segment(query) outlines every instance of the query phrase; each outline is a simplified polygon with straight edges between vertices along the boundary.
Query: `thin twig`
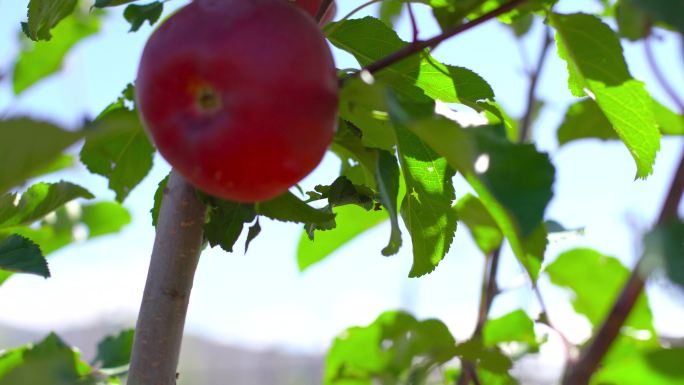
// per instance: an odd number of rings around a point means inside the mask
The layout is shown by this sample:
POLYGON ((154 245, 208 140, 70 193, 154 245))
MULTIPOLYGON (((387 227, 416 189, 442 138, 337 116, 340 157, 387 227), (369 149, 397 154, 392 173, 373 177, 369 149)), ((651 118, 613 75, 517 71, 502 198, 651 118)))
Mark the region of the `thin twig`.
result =
POLYGON ((684 114, 684 101, 677 93, 668 81, 658 65, 656 59, 651 43, 651 39, 647 38, 644 41, 644 45, 645 55, 650 68, 659 84, 677 106, 680 112, 684 114))
POLYGON ((333 32, 337 30, 341 24, 343 22, 347 20, 356 13, 373 4, 383 1, 384 0, 371 0, 362 4, 351 11, 346 15, 338 20, 335 24, 325 30, 324 32, 326 36, 330 36, 333 32))
POLYGON ((419 33, 415 16, 413 10, 412 5, 410 2, 406 2, 409 18, 411 23, 412 31, 412 43, 415 43, 418 39, 418 33, 419 33))
POLYGON ((406 46, 383 58, 364 67, 363 69, 371 74, 379 71, 427 48, 434 48, 442 42, 450 38, 475 27, 483 23, 508 12, 519 6, 527 0, 513 0, 494 10, 468 22, 443 32, 443 33, 427 40, 418 40, 411 44, 406 46))
POLYGON ((323 0, 315 16, 315 20, 320 23, 320 22, 333 2, 335 0, 323 0))
POLYGON ((528 140, 530 136, 530 131, 535 112, 536 91, 538 83, 545 61, 546 55, 552 41, 552 36, 547 26, 544 33, 544 39, 536 67, 529 75, 530 79, 527 97, 526 111, 524 115, 521 123, 519 136, 522 143, 528 140))

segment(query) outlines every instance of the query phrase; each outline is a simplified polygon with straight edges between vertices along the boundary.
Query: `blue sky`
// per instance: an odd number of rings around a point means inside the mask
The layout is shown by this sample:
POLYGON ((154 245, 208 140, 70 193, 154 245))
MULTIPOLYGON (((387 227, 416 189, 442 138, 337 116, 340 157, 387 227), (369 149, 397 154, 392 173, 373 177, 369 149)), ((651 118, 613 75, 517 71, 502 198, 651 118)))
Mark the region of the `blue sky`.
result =
MULTIPOLYGON (((399 255, 387 259, 379 254, 390 233, 386 223, 370 231, 303 275, 296 270, 295 251, 301 228, 291 224, 262 222, 263 233, 250 247, 248 255, 211 250, 204 252, 197 274, 187 324, 188 330, 228 342, 257 347, 280 346, 296 350, 321 351, 344 327, 371 322, 382 310, 409 307, 421 318, 440 317, 458 338, 467 338, 475 323, 483 261, 464 228, 460 228, 451 251, 433 274, 419 279, 406 279, 412 261, 407 239, 399 255)), ((548 251, 549 259, 573 247, 586 246, 619 258, 631 266, 639 252, 640 236, 655 220, 683 143, 681 138, 664 138, 653 174, 647 181, 634 181, 635 166, 625 147, 618 142, 580 141, 558 149, 554 134, 568 103, 573 100, 568 91, 565 67, 551 48, 538 95, 548 103, 533 132, 539 149, 550 152, 557 169, 554 198, 546 215, 570 228, 586 227, 586 236, 551 244, 548 251)), ((49 280, 28 276, 16 276, 0 288, 0 321, 46 331, 95 322, 131 322, 136 317, 154 235, 148 214, 157 182, 167 174, 169 167, 159 156, 151 173, 124 203, 134 215, 134 223, 119 234, 61 250, 50 260, 53 277, 49 280)), ((119 8, 108 16, 100 34, 79 44, 69 55, 60 74, 38 84, 14 99, 8 81, 0 82, 0 115, 31 115, 74 127, 84 115, 93 116, 118 96, 124 86, 134 78, 142 47, 152 28, 146 26, 138 33, 130 34, 119 8)), ((475 70, 491 84, 499 100, 514 117, 522 114, 527 86, 519 45, 508 30, 493 22, 443 43, 434 53, 443 62, 475 70)), ((509 252, 505 252, 500 278, 505 291, 494 304, 493 315, 499 315, 520 307, 535 313, 537 308, 519 267, 509 252)), ((26 1, 0 0, 0 70, 8 72, 18 49, 19 22, 24 20, 26 1)), ((658 329, 670 335, 684 335, 684 329, 676 322, 684 317, 684 298, 659 283, 648 287, 658 329)), ((574 339, 581 339, 588 331, 588 324, 571 313, 567 294, 542 280, 541 287, 549 305, 551 317, 574 339)), ((664 40, 656 44, 658 57, 676 89, 684 90, 684 75, 678 42, 671 35, 663 34, 664 40)), ((626 43, 626 54, 633 76, 645 81, 654 96, 669 105, 644 62, 641 44, 626 43)), ((83 184, 102 199, 114 199, 103 178, 91 175, 83 167, 51 177, 83 184)), ((329 155, 317 170, 301 184, 306 188, 332 179, 339 162, 329 155)), ((439 32, 425 7, 415 6, 422 38, 439 32)), ((599 2, 587 0, 562 0, 556 11, 594 10, 599 2)), ((532 62, 541 43, 541 25, 537 25, 523 45, 532 62)), ((335 51, 338 68, 357 66, 351 56, 335 51)), ((338 4, 340 17, 363 2, 355 0, 341 0, 338 4)), ((401 19, 398 32, 407 40, 411 36, 407 20, 401 19)), ((470 189, 461 181, 456 182, 459 197, 470 189)), ((167 12, 187 1, 174 0, 167 3, 167 12)), ((373 6, 358 16, 376 12, 373 6)))

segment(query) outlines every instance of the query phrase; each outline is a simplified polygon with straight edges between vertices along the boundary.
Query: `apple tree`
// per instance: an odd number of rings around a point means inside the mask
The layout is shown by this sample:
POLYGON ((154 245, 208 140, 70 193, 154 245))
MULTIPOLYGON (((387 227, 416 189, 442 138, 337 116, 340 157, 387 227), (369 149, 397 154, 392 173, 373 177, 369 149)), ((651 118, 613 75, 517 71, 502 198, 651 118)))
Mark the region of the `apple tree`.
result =
POLYGON ((535 326, 544 325, 566 342, 566 361, 562 384, 684 384, 684 348, 666 346, 659 341, 644 287, 649 276, 665 276, 676 285, 684 285, 684 224, 678 212, 684 187, 684 151, 652 228, 643 236, 641 259, 631 268, 595 249, 573 249, 556 256, 545 253, 550 235, 571 231, 544 216, 553 195, 555 168, 549 154, 538 150, 532 138, 536 115, 544 106, 536 94, 547 57, 555 53, 567 64, 567 87, 577 99, 568 107, 556 136, 560 145, 590 137, 621 142, 632 157, 636 180, 650 177, 663 136, 684 136, 684 93, 672 86, 650 46, 664 30, 681 38, 684 31, 684 2, 672 0, 599 0, 596 9, 571 14, 556 11, 558 0, 370 0, 346 15, 337 14, 332 0, 194 0, 164 21, 160 20, 167 1, 103 0, 29 0, 27 19, 18 26, 25 44, 7 80, 17 95, 56 72, 68 51, 81 40, 98 33, 103 13, 121 11, 135 33, 144 23, 159 24, 145 48, 136 79, 93 120, 74 131, 32 117, 3 116, 0 125, 0 284, 15 274, 50 275, 46 257, 76 240, 74 228, 85 228, 88 239, 120 231, 135 214, 120 205, 147 174, 157 149, 173 168, 151 199, 156 238, 136 329, 103 339, 94 362, 86 363, 54 333, 38 343, 0 352, 0 385, 94 384, 175 385, 179 352, 195 269, 204 248, 217 246, 231 253, 240 235, 247 232, 247 245, 260 235, 260 221, 278 220, 303 228, 296 261, 303 271, 379 223, 390 222, 387 244, 377 254, 393 256, 403 247, 412 249, 413 263, 407 274, 416 280, 434 271, 452 247, 456 229, 469 232, 486 259, 477 325, 470 339, 458 342, 440 319, 421 320, 404 311, 384 312, 370 325, 351 327, 331 342, 322 381, 327 385, 358 384, 518 384, 511 371, 515 362, 536 353, 546 341, 535 326), (499 103, 489 83, 472 69, 440 62, 431 52, 443 42, 485 23, 503 23, 519 38, 530 38, 532 23, 544 24, 538 57, 529 70, 525 114, 513 119, 499 103), (534 317, 521 309, 497 318, 490 317, 491 304, 500 291, 496 281, 503 249, 509 247, 527 276, 531 295, 543 311, 534 317), (548 312, 537 280, 543 275, 573 294, 573 310, 590 321, 592 337, 580 346, 569 341, 548 312), (73 182, 43 183, 40 177, 69 167, 79 161, 92 173, 106 178, 117 201, 100 201, 88 189, 73 182), (631 73, 622 51, 624 41, 639 41, 653 74, 670 99, 661 104, 631 73), (341 160, 339 174, 304 192, 296 184, 312 170, 328 150, 341 160), (442 31, 430 38, 420 38, 420 24, 413 12, 418 7, 429 10, 442 31), (467 127, 452 116, 455 105, 477 112, 486 123, 467 127), (358 61, 356 68, 336 68, 329 47, 346 52, 358 61), (407 41, 396 33, 395 22, 406 14, 413 33, 407 41), (457 195, 453 179, 462 176, 474 193, 457 195), (357 11, 379 2, 378 17, 357 17, 357 11))

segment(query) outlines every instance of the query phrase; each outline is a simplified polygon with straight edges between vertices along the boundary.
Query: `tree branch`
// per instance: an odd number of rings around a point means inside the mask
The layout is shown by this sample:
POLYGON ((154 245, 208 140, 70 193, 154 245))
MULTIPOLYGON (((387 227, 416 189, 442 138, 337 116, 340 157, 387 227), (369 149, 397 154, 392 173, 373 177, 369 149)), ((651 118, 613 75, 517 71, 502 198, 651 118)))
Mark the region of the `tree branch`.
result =
MULTIPOLYGON (((592 375, 597 369, 605 355, 617 337, 626 319, 629 315, 645 286, 645 279, 641 268, 643 257, 638 261, 620 295, 595 337, 573 367, 568 368, 562 385, 584 385, 588 383, 592 375)), ((662 225, 678 217, 678 211, 684 192, 684 151, 681 151, 679 163, 657 220, 657 225, 662 225)), ((670 86, 658 65, 648 39, 644 43, 647 60, 659 83, 666 91, 680 110, 680 114, 684 114, 684 103, 670 86)))
MULTIPOLYGON (((569 369, 564 379, 563 385, 587 385, 591 376, 597 369, 603 358, 618 335, 622 326, 629 315, 646 284, 640 268, 644 259, 640 259, 610 312, 598 332, 595 338, 581 356, 574 367, 569 369)), ((658 219, 658 224, 662 225, 671 219, 677 217, 677 210, 680 204, 684 190, 684 152, 683 150, 678 167, 658 219)))
POLYGON ((442 42, 452 37, 508 12, 519 6, 527 0, 513 0, 494 10, 468 22, 443 32, 443 33, 427 40, 418 40, 391 54, 379 60, 364 67, 361 71, 366 71, 372 74, 378 71, 402 60, 427 48, 434 48, 442 42))
POLYGON ((128 385, 176 385, 176 374, 184 326, 194 275, 198 262, 203 240, 203 229, 205 214, 205 207, 196 197, 195 189, 173 170, 163 196, 151 260, 136 329, 128 381, 128 385))
POLYGON ((315 20, 319 23, 333 2, 335 0, 323 0, 315 16, 315 20))

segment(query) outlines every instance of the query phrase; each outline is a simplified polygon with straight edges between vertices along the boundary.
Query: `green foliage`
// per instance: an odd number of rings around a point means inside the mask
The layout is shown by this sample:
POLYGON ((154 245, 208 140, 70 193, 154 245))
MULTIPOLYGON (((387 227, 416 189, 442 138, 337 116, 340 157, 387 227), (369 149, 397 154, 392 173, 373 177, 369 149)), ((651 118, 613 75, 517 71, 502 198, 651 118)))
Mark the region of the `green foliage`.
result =
MULTIPOLYGON (((557 259, 547 266, 545 270, 554 284, 570 289, 574 294, 572 301, 575 311, 585 316, 594 328, 601 324, 628 278, 630 271, 616 259, 590 249, 575 249, 561 254, 557 259)), ((642 330, 654 332, 652 315, 648 305, 647 298, 642 294, 627 320, 625 325, 637 330, 642 330)))
POLYGON ((152 209, 150 211, 152 219, 152 225, 156 228, 158 221, 159 211, 161 208, 162 201, 164 194, 165 189, 169 179, 170 174, 169 174, 159 182, 156 190, 154 196, 154 201, 152 209))
POLYGON ((2 205, 0 208, 0 229, 30 224, 41 218, 60 207, 66 203, 77 198, 82 198, 91 199, 95 197, 92 194, 80 186, 66 182, 60 182, 55 184, 39 183, 32 186, 17 200, 18 194, 8 194, 0 198, 2 205), (16 205, 13 201, 17 201, 16 205))
POLYGON ((34 41, 43 40, 50 40, 52 36, 50 30, 58 24, 63 19, 72 13, 79 0, 30 0, 28 8, 28 21, 22 24, 22 28, 26 35, 34 41))
POLYGON ((234 245, 246 224, 250 223, 256 219, 256 213, 253 205, 244 204, 211 198, 205 198, 208 204, 207 221, 204 227, 204 235, 210 246, 214 247, 218 245, 224 250, 232 253, 234 245))
POLYGON ((0 385, 34 384, 39 385, 72 385, 86 378, 89 370, 85 364, 80 361, 79 354, 70 348, 55 334, 52 334, 35 346, 30 345, 5 352, 0 358, 0 385))
POLYGON ((455 207, 458 219, 464 223, 469 230, 475 242, 482 252, 487 255, 493 252, 502 245, 503 235, 495 220, 489 213, 483 203, 476 197, 470 194, 467 194, 457 202, 455 207))
POLYGON ((376 178, 378 182, 378 186, 380 201, 390 217, 391 227, 391 233, 388 245, 382 250, 382 254, 386 256, 392 255, 397 253, 402 244, 401 232, 398 221, 398 205, 397 207, 400 185, 400 171, 395 158, 393 154, 385 151, 380 151, 377 164, 376 173, 376 178))
POLYGON ((94 122, 80 154, 81 160, 91 172, 109 178, 109 188, 115 192, 117 201, 121 202, 125 199, 135 186, 137 186, 148 173, 152 166, 155 149, 149 140, 142 126, 136 111, 132 111, 122 107, 107 111, 94 122))
POLYGON ((438 153, 446 159, 451 166, 462 174, 477 193, 480 199, 507 238, 515 254, 533 278, 537 277, 546 243, 543 224, 543 216, 545 208, 552 196, 551 188, 554 177, 554 169, 547 156, 536 151, 533 145, 525 144, 513 144, 507 140, 502 126, 487 126, 468 130, 464 130, 455 123, 443 118, 432 118, 413 121, 408 124, 411 130, 438 153))
POLYGON ((124 14, 125 19, 131 24, 131 28, 129 32, 137 32, 146 20, 151 26, 158 21, 163 12, 164 2, 156 1, 148 4, 141 5, 132 4, 126 7, 124 14))
POLYGON ((499 318, 487 321, 483 330, 483 344, 490 347, 501 343, 512 342, 518 342, 526 344, 535 349, 538 345, 537 337, 534 330, 534 321, 522 310, 517 310, 499 318))
POLYGON ((50 277, 50 272, 46 261, 37 245, 28 239, 17 235, 12 235, 0 242, 0 269, 16 272, 34 274, 46 278, 50 277))
POLYGON ((40 173, 55 162, 62 158, 60 153, 83 137, 83 133, 65 131, 54 125, 25 118, 8 120, 0 120, 0 164, 7 165, 0 168, 0 195, 10 188, 22 184, 28 179, 40 173))
POLYGON ((399 383, 410 379, 414 381, 427 378, 431 370, 453 358, 456 353, 455 340, 444 324, 440 321, 434 319, 419 321, 407 313, 395 311, 391 311, 382 314, 370 325, 363 327, 352 327, 336 338, 327 355, 324 379, 324 384, 358 384, 371 385, 376 380, 380 380, 384 383, 399 383))
MULTIPOLYGON (((40 41, 35 43, 25 42, 14 67, 13 74, 13 92, 18 95, 42 79, 60 70, 64 58, 73 47, 84 39, 97 33, 100 28, 100 21, 97 13, 85 14, 76 13, 65 18, 53 31, 55 35, 49 42, 40 41)), ((65 0, 43 0, 55 4, 63 3, 65 0)))
POLYGON ((684 289, 684 241, 684 223, 680 220, 669 222, 663 225, 658 226, 650 232, 644 238, 644 249, 645 270, 651 270, 657 268, 664 271, 670 280, 684 289))
POLYGON ((588 96, 595 101, 612 125, 617 134, 626 145, 637 165, 637 178, 645 178, 651 174, 657 151, 660 147, 660 137, 652 108, 652 100, 642 83, 632 78, 622 55, 622 48, 616 34, 597 17, 585 14, 564 15, 553 13, 549 15, 551 23, 558 33, 556 39, 558 46, 559 56, 567 62, 569 75, 569 87, 575 97, 588 96), (584 31, 593 31, 589 35, 584 31))
MULTIPOLYGON (((575 140, 587 138, 594 138, 606 140, 619 138, 614 130, 611 123, 598 105, 592 99, 584 99, 569 106, 563 122, 557 132, 558 142, 562 145, 575 140)), ((653 112, 661 134, 666 135, 684 135, 684 117, 673 112, 669 109, 656 101, 653 101, 653 112)))
POLYGON ((97 354, 94 360, 93 364, 103 368, 115 368, 128 365, 130 358, 132 349, 134 334, 134 330, 132 329, 121 331, 118 335, 109 336, 102 340, 97 347, 97 354))
POLYGON ((314 239, 310 239, 306 232, 303 232, 298 243, 297 254, 297 262, 300 270, 303 271, 316 263, 321 261, 330 255, 341 247, 354 239, 361 234, 387 220, 388 216, 386 210, 374 211, 366 211, 358 206, 352 205, 348 205, 334 208, 335 218, 337 225, 334 230, 322 231, 316 231, 314 239))
POLYGON ((684 3, 680 0, 630 0, 633 4, 636 7, 643 11, 645 15, 653 21, 662 22, 670 27, 675 29, 684 34, 684 3))
POLYGON ((405 126, 401 116, 393 111, 392 116, 398 142, 399 157, 406 186, 406 192, 401 205, 401 214, 408 231, 411 236, 413 248, 413 265, 409 273, 409 277, 418 277, 433 271, 449 250, 456 230, 457 220, 455 211, 451 207, 455 197, 455 192, 451 181, 455 171, 447 164, 447 160, 428 147, 413 133, 405 126))

